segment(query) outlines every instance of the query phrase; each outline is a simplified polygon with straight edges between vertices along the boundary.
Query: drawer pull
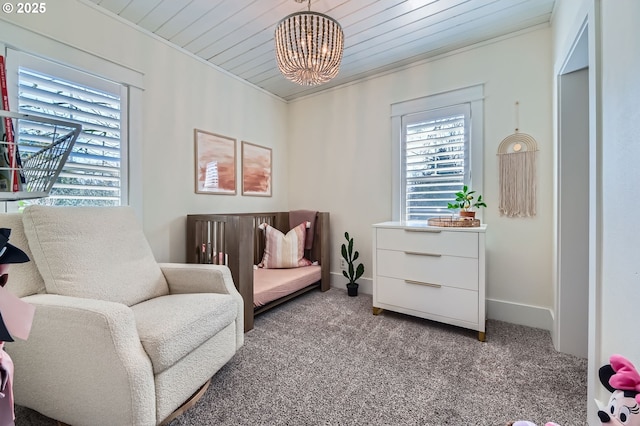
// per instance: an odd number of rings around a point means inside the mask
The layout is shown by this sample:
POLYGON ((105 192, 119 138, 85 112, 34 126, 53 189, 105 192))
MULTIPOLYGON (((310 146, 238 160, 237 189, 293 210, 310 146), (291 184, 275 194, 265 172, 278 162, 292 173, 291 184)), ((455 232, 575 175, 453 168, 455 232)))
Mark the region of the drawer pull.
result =
POLYGON ((405 228, 403 229, 407 232, 421 232, 436 233, 440 233, 443 231, 438 229, 418 228, 405 228))
POLYGON ((441 254, 431 253, 416 252, 410 251, 404 251, 405 254, 410 255, 426 256, 433 257, 439 257, 443 256, 441 254))
POLYGON ((423 282, 411 280, 403 280, 408 284, 414 284, 419 285, 436 288, 441 288, 441 285, 437 284, 423 282))

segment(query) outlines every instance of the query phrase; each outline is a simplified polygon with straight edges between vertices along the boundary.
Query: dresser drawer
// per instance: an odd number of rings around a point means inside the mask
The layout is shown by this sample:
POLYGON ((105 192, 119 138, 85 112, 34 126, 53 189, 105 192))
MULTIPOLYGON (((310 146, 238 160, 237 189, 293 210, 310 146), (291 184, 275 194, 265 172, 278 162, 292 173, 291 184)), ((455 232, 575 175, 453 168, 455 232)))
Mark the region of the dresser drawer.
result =
POLYGON ((471 290, 478 290, 478 259, 466 257, 442 256, 436 256, 424 255, 411 252, 378 249, 376 255, 377 275, 405 280, 410 280, 471 290))
POLYGON ((377 248, 382 249, 405 251, 416 251, 416 252, 476 258, 478 257, 478 235, 476 232, 446 231, 436 230, 436 232, 428 228, 408 228, 404 229, 400 228, 395 229, 383 228, 378 228, 376 234, 377 244, 377 248))
POLYGON ((399 279, 377 276, 374 291, 378 303, 391 305, 448 318, 474 323, 478 323, 478 292, 450 287, 442 287, 438 288, 408 283, 399 279))

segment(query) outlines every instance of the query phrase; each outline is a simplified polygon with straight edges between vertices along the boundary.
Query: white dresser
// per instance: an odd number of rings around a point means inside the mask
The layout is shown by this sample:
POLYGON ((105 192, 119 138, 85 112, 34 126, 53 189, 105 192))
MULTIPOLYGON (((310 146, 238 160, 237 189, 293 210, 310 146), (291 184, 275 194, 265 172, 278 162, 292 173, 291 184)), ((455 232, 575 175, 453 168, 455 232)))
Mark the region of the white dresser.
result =
POLYGON ((485 239, 486 225, 470 228, 431 227, 421 222, 386 222, 373 225, 373 312, 376 316, 384 309, 476 330, 480 341, 485 341, 485 239))

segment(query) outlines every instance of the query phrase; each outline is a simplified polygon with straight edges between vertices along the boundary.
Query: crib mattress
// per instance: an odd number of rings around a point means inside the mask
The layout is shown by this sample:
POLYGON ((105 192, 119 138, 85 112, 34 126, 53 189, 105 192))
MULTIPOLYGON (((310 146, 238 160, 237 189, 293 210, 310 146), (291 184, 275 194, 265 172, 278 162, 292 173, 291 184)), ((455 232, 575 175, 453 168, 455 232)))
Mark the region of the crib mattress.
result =
POLYGON ((321 280, 321 267, 317 265, 308 266, 288 269, 270 269, 260 268, 254 269, 254 306, 258 307, 285 296, 321 280))

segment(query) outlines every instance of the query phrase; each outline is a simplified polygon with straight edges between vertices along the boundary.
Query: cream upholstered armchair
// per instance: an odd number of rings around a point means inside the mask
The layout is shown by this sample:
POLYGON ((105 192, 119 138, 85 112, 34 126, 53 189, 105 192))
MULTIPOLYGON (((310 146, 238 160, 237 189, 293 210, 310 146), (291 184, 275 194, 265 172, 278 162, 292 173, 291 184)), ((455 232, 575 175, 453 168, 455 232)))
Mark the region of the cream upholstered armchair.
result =
POLYGON ((157 425, 168 419, 218 371, 233 356, 243 343, 243 301, 233 284, 229 270, 225 266, 173 264, 157 264, 131 207, 56 207, 30 206, 21 214, 0 214, 0 227, 12 228, 11 243, 23 249, 31 258, 31 262, 11 266, 7 289, 37 308, 28 340, 7 343, 6 348, 15 363, 14 391, 16 404, 31 408, 49 417, 71 425, 157 425))

